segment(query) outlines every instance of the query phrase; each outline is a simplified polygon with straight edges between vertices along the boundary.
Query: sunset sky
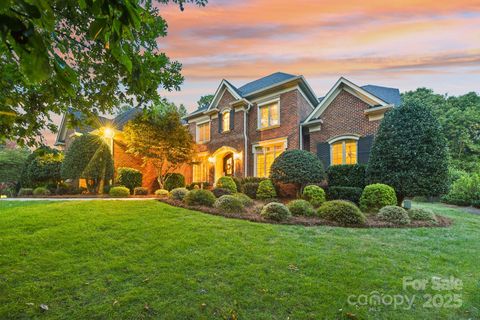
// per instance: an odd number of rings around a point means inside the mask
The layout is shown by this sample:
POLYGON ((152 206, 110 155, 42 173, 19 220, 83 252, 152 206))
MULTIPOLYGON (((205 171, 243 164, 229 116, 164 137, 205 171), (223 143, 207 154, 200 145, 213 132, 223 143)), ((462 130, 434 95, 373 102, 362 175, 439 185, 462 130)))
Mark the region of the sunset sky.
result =
POLYGON ((161 92, 172 101, 185 104, 189 111, 193 110, 199 97, 205 94, 214 93, 221 79, 226 78, 236 85, 279 71, 305 76, 319 97, 323 96, 341 75, 360 85, 373 84, 396 87, 403 91, 423 86, 431 88, 440 93, 455 95, 480 90, 480 0, 433 1, 337 0, 318 1, 254 0, 241 1, 211 0, 204 9, 188 4, 182 13, 176 5, 162 6, 160 13, 167 21, 169 26, 167 37, 158 40, 161 47, 170 57, 183 63, 184 84, 180 92, 161 92))

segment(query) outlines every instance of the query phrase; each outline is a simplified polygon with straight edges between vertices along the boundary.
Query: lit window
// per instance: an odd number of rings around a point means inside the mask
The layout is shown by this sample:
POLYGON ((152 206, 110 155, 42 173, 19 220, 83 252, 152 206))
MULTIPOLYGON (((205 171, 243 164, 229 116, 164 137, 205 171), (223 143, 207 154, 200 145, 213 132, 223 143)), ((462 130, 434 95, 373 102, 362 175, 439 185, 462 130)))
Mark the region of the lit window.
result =
POLYGON ((204 160, 203 160, 193 164, 193 182, 206 182, 207 180, 207 167, 208 169, 207 162, 204 160))
POLYGON ((210 139, 210 122, 205 122, 207 123, 199 124, 197 127, 197 142, 201 143, 208 142, 210 139))
POLYGON ((225 111, 222 115, 222 131, 225 132, 229 131, 230 129, 230 113, 229 111, 225 111))
POLYGON ((278 157, 285 149, 285 144, 283 142, 265 146, 260 146, 255 148, 255 155, 256 177, 268 177, 270 173, 270 168, 274 161, 276 157, 278 157))
POLYGON ((279 104, 278 102, 274 102, 269 104, 263 105, 259 107, 259 116, 258 127, 261 129, 279 125, 280 124, 279 113, 279 104))
POLYGON ((332 144, 331 145, 331 165, 352 164, 357 164, 357 140, 341 140, 343 141, 338 141, 332 144))

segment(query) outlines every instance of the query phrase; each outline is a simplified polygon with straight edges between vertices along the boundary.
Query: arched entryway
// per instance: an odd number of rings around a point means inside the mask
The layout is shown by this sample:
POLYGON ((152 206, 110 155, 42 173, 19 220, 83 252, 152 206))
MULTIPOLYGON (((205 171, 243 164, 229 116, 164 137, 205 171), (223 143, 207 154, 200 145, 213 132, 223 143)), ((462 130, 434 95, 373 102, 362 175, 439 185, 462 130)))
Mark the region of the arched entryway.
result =
POLYGON ((235 176, 237 168, 241 168, 240 164, 242 157, 242 153, 234 148, 226 146, 223 146, 215 151, 209 158, 209 162, 213 165, 214 169, 214 175, 215 183, 221 176, 235 176))

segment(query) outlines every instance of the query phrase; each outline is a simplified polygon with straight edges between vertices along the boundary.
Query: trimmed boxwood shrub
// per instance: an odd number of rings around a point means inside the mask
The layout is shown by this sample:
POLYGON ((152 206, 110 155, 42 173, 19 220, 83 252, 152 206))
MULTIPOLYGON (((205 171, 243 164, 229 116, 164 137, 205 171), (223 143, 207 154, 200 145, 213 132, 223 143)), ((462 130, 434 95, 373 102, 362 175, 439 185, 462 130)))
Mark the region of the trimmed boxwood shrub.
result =
POLYGON ((237 197, 230 195, 223 195, 215 201, 214 206, 214 207, 219 209, 225 212, 231 213, 235 213, 240 212, 244 210, 244 207, 242 203, 237 197))
POLYGON ((362 211, 367 212, 373 212, 378 210, 383 207, 388 206, 395 206, 397 203, 397 198, 395 194, 395 190, 391 187, 387 185, 378 183, 366 186, 362 193, 360 200, 360 207, 362 211))
POLYGON ((170 173, 165 176, 164 188, 170 191, 176 188, 181 188, 185 187, 185 179, 183 175, 179 173, 170 173))
POLYGON ((480 174, 472 174, 470 175, 463 175, 453 183, 448 194, 444 196, 442 200, 448 203, 456 205, 465 206, 471 205, 474 200, 480 200, 480 174))
POLYGON ((194 206, 208 206, 210 207, 214 205, 216 199, 213 193, 210 191, 202 189, 196 189, 188 192, 188 194, 184 197, 184 201, 187 205, 194 206))
POLYGON ((259 199, 263 200, 275 198, 277 194, 276 193, 274 186, 271 180, 267 179, 260 182, 257 190, 256 197, 259 199))
POLYGON ((148 189, 144 187, 136 187, 134 190, 134 195, 148 195, 148 189))
POLYGON ((366 165, 362 164, 346 165, 336 165, 330 166, 327 170, 328 183, 329 187, 332 186, 337 186, 363 188, 365 187, 365 179, 366 165))
POLYGON ((120 167, 117 171, 117 179, 116 177, 117 184, 127 187, 130 191, 130 193, 134 193, 133 192, 136 187, 140 187, 142 183, 142 177, 143 177, 142 173, 138 170, 133 168, 125 167, 120 167))
POLYGON ((233 180, 236 186, 236 190, 238 190, 235 192, 241 192, 242 190, 242 183, 240 178, 236 177, 232 177, 233 180))
POLYGON ((177 200, 183 201, 185 197, 189 192, 189 190, 185 188, 176 188, 170 191, 170 198, 177 200))
POLYGON ((380 209, 380 210, 377 215, 377 217, 381 220, 401 225, 409 224, 410 223, 410 219, 407 212, 404 208, 397 206, 393 205, 389 205, 380 209))
POLYGON ((109 193, 110 196, 113 197, 128 197, 130 194, 130 189, 124 186, 118 186, 110 188, 109 193))
POLYGON ((232 192, 230 193, 234 193, 238 191, 235 182, 232 178, 233 177, 225 176, 224 176, 219 178, 216 184, 216 187, 219 188, 229 189, 232 192))
POLYGON ((340 223, 345 225, 349 225, 364 224, 366 219, 363 213, 359 209, 356 205, 351 202, 342 200, 332 200, 324 203, 318 210, 318 215, 322 218, 340 223))
POLYGON ((297 216, 314 216, 316 212, 311 203, 306 200, 300 199, 296 200, 295 200, 288 202, 287 207, 290 211, 292 215, 297 216))
POLYGON ((186 187, 187 189, 192 190, 196 188, 202 189, 203 186, 203 188, 207 188, 211 187, 211 183, 209 182, 193 182, 187 186, 186 187))
POLYGON ((305 187, 302 194, 302 198, 310 202, 314 207, 318 207, 322 205, 325 201, 326 199, 325 195, 325 191, 320 187, 315 185, 310 185, 305 187))
POLYGON ((362 194, 363 190, 362 188, 352 187, 337 186, 333 186, 328 188, 326 192, 328 200, 346 200, 359 204, 360 198, 362 194))
POLYGON ((253 205, 254 203, 254 202, 251 198, 246 195, 242 193, 234 193, 233 196, 240 200, 241 203, 242 201, 243 206, 248 207, 253 205))
POLYGON ((243 193, 250 197, 250 198, 255 199, 257 198, 257 191, 259 186, 259 182, 247 182, 242 185, 242 189, 243 193))
POLYGON ((31 188, 20 188, 19 193, 18 191, 18 196, 20 197, 25 196, 29 196, 33 195, 33 189, 31 188))
POLYGON ((43 187, 38 187, 33 190, 33 195, 50 195, 51 193, 47 188, 43 187))
POLYGON ((473 200, 471 204, 472 206, 476 208, 480 208, 480 200, 473 200))
POLYGON ((409 210, 408 209, 407 213, 411 220, 429 221, 436 222, 437 220, 435 215, 432 210, 425 208, 413 208, 409 210))
POLYGON ((157 196, 164 197, 168 197, 170 193, 168 190, 163 189, 159 189, 155 191, 155 195, 157 196))
POLYGON ((290 211, 289 210, 284 204, 276 202, 271 202, 265 205, 264 205, 261 211, 261 216, 265 217, 265 218, 277 221, 283 221, 288 219, 291 215, 290 211))
POLYGON ((224 195, 228 195, 232 194, 232 191, 230 189, 226 188, 214 188, 212 191, 216 198, 219 198, 224 195))

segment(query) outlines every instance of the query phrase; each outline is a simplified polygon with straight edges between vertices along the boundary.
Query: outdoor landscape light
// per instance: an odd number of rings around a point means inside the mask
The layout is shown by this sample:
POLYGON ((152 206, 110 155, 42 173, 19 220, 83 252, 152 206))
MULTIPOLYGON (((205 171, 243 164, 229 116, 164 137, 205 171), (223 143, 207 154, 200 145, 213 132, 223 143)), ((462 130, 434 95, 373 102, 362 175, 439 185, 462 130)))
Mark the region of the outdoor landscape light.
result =
POLYGON ((208 160, 210 163, 215 163, 215 157, 209 157, 208 160))
POLYGON ((241 158, 241 153, 234 153, 234 159, 236 160, 240 160, 241 158))

